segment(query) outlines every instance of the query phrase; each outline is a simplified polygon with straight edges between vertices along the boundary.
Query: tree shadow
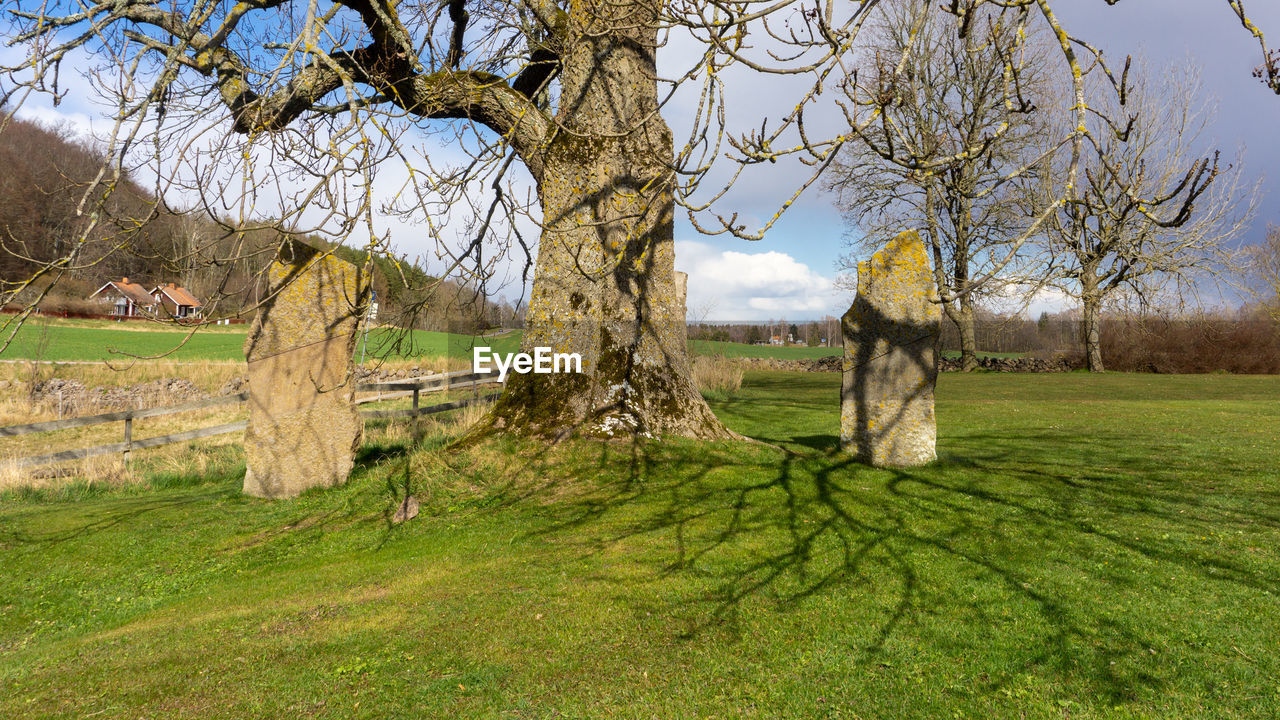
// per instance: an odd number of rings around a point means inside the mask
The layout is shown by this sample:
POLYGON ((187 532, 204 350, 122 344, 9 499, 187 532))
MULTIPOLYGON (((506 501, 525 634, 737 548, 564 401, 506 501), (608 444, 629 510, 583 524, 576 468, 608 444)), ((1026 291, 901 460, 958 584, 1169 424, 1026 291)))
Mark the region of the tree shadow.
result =
POLYGON ((840 451, 840 439, 838 435, 830 434, 817 434, 815 435, 796 435, 788 437, 769 437, 758 435, 753 438, 760 441, 783 448, 788 448, 793 445, 817 451, 824 454, 832 454, 840 451))
POLYGON ((223 499, 236 495, 236 491, 221 489, 214 491, 169 498, 123 498, 110 503, 120 509, 112 510, 94 507, 93 516, 71 527, 41 532, 33 532, 14 529, 8 519, 0 520, 0 546, 21 544, 25 545, 56 544, 105 531, 152 513, 223 499))
MULTIPOLYGON (((957 613, 996 626, 1000 608, 963 593, 939 599, 953 581, 941 572, 979 578, 985 589, 1008 597, 1007 604, 1027 608, 1046 629, 1019 657, 1023 668, 1042 668, 1084 684, 1112 704, 1133 701, 1138 688, 1157 688, 1167 680, 1117 659, 1140 657, 1163 642, 1159 629, 1104 611, 1101 590, 1132 592, 1133 579, 1101 564, 1099 556, 1114 554, 1241 590, 1280 594, 1280 574, 1220 552, 1191 550, 1152 531, 1133 536, 1133 526, 1176 529, 1189 522, 1241 522, 1280 530, 1280 522, 1264 503, 1218 508, 1188 487, 1156 489, 1064 462, 1021 462, 1045 437, 1005 438, 985 452, 964 454, 923 469, 872 469, 845 455, 827 453, 835 438, 820 435, 759 439, 805 445, 820 452, 742 451, 741 446, 709 444, 695 454, 655 443, 597 447, 591 464, 602 481, 594 491, 556 500, 553 521, 534 533, 574 543, 585 558, 627 547, 637 549, 643 580, 628 572, 600 572, 599 579, 617 584, 625 597, 640 583, 676 580, 665 587, 684 588, 661 609, 681 619, 681 640, 707 642, 713 637, 741 638, 762 604, 771 612, 792 613, 814 598, 850 593, 876 609, 853 651, 859 664, 875 667, 888 645, 938 613, 957 613), (1046 553, 1097 592, 1082 600, 1046 579, 1046 553), (1126 516, 1121 528, 1107 525, 1108 516, 1126 516), (998 486, 986 487, 982 478, 1003 477, 998 486)), ((546 463, 532 472, 554 474, 557 461, 540 456, 546 463)), ((1106 451, 1121 452, 1123 439, 1104 441, 1106 451)), ((989 680, 992 691, 1011 681, 1008 677, 989 680)))
POLYGON ((354 459, 353 471, 358 470, 366 470, 386 462, 402 459, 411 454, 412 450, 411 443, 389 443, 363 444, 356 453, 354 459))

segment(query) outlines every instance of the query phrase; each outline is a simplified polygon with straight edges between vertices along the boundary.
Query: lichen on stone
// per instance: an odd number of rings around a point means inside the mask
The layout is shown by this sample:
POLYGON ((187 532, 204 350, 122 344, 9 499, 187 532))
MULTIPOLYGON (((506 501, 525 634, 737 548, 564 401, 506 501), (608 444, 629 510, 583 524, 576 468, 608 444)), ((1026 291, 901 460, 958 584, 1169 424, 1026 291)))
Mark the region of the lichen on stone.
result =
POLYGON ((866 463, 884 467, 907 467, 925 464, 935 459, 936 432, 933 391, 937 373, 937 345, 940 334, 941 308, 937 298, 928 255, 917 233, 906 231, 892 240, 869 260, 859 263, 858 293, 853 305, 841 320, 845 351, 841 406, 841 447, 866 463))

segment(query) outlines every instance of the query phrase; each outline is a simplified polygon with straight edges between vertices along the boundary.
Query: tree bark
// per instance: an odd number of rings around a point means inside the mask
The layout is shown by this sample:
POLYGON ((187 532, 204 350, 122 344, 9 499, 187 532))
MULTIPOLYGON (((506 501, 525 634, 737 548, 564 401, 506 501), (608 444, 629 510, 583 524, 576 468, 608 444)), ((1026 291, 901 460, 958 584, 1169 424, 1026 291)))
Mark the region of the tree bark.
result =
POLYGON ((959 330, 961 349, 961 370, 965 372, 971 372, 979 367, 976 352, 976 339, 974 309, 972 295, 966 295, 961 298, 957 323, 959 330))
POLYGON ((1081 298, 1083 306, 1083 336, 1086 358, 1086 367, 1091 372, 1100 372, 1104 371, 1100 345, 1100 332, 1101 296, 1098 290, 1098 284, 1094 273, 1086 268, 1081 280, 1082 289, 1081 298))
POLYGON ((560 437, 573 433, 595 436, 673 435, 702 438, 734 437, 716 418, 693 383, 687 352, 683 291, 677 285, 674 268, 671 132, 658 113, 655 54, 657 39, 656 6, 646 3, 621 5, 601 0, 571 12, 572 40, 563 62, 559 128, 547 145, 539 191, 544 220, 522 351, 543 347, 582 355, 582 374, 512 374, 491 416, 492 427, 546 437, 560 437))

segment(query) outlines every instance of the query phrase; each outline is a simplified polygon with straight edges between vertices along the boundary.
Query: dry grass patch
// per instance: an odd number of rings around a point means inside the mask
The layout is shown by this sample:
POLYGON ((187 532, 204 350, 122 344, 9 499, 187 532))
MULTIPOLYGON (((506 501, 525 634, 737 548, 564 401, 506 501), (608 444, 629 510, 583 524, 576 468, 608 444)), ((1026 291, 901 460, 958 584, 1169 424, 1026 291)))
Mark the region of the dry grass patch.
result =
MULTIPOLYGON (((99 400, 103 389, 124 389, 176 378, 191 383, 204 395, 217 396, 240 388, 232 381, 245 378, 246 370, 244 362, 210 361, 188 362, 158 361, 136 361, 116 364, 10 363, 0 364, 0 426, 29 423, 120 410, 176 404, 188 401, 193 398, 169 398, 140 388, 137 396, 106 404, 99 400), (55 379, 81 383, 86 390, 74 397, 65 396, 60 405, 55 395, 33 403, 31 392, 33 384, 55 379)), ((396 374, 410 377, 445 373, 468 368, 466 361, 441 357, 368 363, 365 367, 383 375, 396 374)))
POLYGON ((0 364, 0 382, 8 381, 11 387, 18 385, 28 388, 31 382, 56 378, 79 381, 88 387, 127 387, 136 384, 171 378, 180 378, 191 382, 206 393, 217 393, 230 379, 245 375, 245 363, 237 361, 200 361, 182 362, 162 360, 121 360, 108 363, 41 363, 37 366, 29 362, 7 363, 0 364))
POLYGON ((30 472, 24 469, 18 468, 15 463, 16 454, 7 453, 5 457, 0 459, 0 491, 6 491, 21 488, 29 482, 30 472))
MULTIPOLYGON (((124 423, 120 420, 93 425, 49 432, 32 433, 4 439, 6 452, 18 456, 40 455, 74 449, 124 442, 124 423)), ((134 441, 247 419, 247 411, 242 403, 232 404, 168 415, 133 420, 132 438, 134 441)), ((41 414, 36 414, 34 420, 21 420, 22 424, 56 418, 47 409, 41 414)), ((153 448, 141 452, 152 453, 153 448)))
POLYGON ((229 458, 242 459, 242 433, 236 432, 218 436, 146 450, 140 455, 136 450, 133 454, 135 459, 134 467, 139 474, 197 477, 204 477, 220 470, 227 462, 229 458))
POLYGON ((723 400, 737 392, 741 387, 744 376, 744 371, 741 365, 733 360, 720 356, 705 356, 700 355, 692 357, 693 381, 704 396, 710 399, 723 400))
POLYGON ((142 482, 142 476, 125 465, 120 455, 100 455, 77 461, 42 467, 17 467, 11 455, 0 466, 0 492, 56 488, 77 482, 83 483, 89 490, 96 487, 117 488, 142 482))
POLYGON ((24 424, 58 419, 56 409, 45 405, 31 402, 24 390, 16 390, 10 393, 6 387, 5 391, 0 391, 0 426, 24 424))
POLYGON ((450 428, 454 434, 463 435, 488 415, 490 408, 490 402, 478 402, 445 414, 450 416, 446 422, 450 422, 450 428))
POLYGON ((145 490, 170 485, 173 478, 181 478, 183 483, 200 482, 208 478, 226 474, 229 468, 243 465, 240 432, 226 435, 142 450, 133 450, 127 467, 121 454, 105 454, 79 460, 35 467, 18 468, 13 463, 16 454, 7 454, 0 462, 0 493, 49 490, 76 493, 131 487, 145 490))
MULTIPOLYGON (((435 442, 443 442, 463 435, 486 416, 492 403, 483 401, 454 410, 411 418, 397 418, 385 420, 365 420, 365 443, 389 446, 399 445, 404 446, 435 442)), ((423 405, 451 402, 468 399, 474 396, 457 393, 452 397, 447 393, 422 395, 423 405)), ((377 404, 377 409, 407 409, 411 403, 406 397, 394 400, 377 404)), ((374 407, 366 404, 365 409, 374 407)))

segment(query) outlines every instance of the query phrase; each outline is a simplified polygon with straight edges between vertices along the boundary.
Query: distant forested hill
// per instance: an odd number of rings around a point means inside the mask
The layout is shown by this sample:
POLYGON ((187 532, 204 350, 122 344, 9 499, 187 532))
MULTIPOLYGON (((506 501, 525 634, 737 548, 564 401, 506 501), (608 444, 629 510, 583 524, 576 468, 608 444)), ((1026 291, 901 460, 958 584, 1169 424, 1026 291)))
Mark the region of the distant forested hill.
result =
MULTIPOLYGON (((215 300, 214 313, 221 317, 251 312, 261 290, 261 274, 284 230, 266 221, 253 229, 170 208, 131 176, 93 191, 107 194, 106 214, 81 246, 76 243, 89 226, 89 217, 76 212, 104 161, 104 154, 89 141, 76 136, 71 130, 14 118, 0 132, 0 283, 7 291, 31 279, 41 268, 74 251, 74 261, 57 273, 48 273, 16 300, 17 304, 28 302, 52 281, 56 284, 40 306, 51 311, 91 312, 100 310, 86 298, 106 281, 126 277, 145 286, 177 281, 205 303, 215 300)), ((407 258, 373 257, 381 321, 434 330, 463 325, 486 327, 519 324, 519 313, 507 304, 483 296, 462 282, 433 278, 407 258)), ((365 251, 304 237, 313 244, 334 247, 336 254, 361 265, 369 258, 365 251)))

